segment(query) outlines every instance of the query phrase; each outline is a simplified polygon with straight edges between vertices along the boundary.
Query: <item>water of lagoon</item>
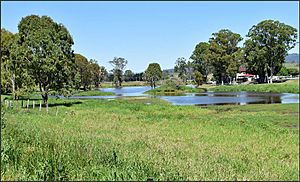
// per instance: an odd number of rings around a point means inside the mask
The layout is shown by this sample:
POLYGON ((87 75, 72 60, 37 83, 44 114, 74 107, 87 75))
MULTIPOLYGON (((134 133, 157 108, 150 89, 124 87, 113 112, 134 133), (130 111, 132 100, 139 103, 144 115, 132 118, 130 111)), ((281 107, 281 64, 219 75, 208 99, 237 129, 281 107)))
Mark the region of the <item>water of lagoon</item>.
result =
POLYGON ((264 104, 283 103, 281 104, 290 103, 299 103, 299 94, 282 93, 265 93, 243 92, 215 92, 193 93, 187 93, 180 96, 176 95, 160 96, 151 96, 147 94, 142 94, 146 91, 150 90, 152 88, 148 86, 140 86, 136 87, 132 87, 112 88, 102 88, 99 90, 106 92, 112 92, 116 94, 115 96, 74 96, 70 98, 95 99, 113 99, 118 97, 139 96, 144 96, 149 97, 160 98, 165 100, 175 105, 224 105, 231 104, 235 105, 256 104, 264 104))

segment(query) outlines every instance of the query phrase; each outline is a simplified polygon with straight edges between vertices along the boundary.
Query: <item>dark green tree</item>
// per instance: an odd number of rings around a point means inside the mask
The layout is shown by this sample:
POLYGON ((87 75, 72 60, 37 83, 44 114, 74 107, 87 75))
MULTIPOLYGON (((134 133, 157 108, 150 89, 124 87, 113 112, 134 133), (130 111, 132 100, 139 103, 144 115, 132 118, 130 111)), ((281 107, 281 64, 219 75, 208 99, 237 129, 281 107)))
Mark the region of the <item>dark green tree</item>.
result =
POLYGON ((115 58, 111 61, 108 62, 114 67, 112 71, 114 75, 114 77, 113 82, 114 80, 115 87, 120 87, 122 86, 123 78, 123 72, 125 67, 128 62, 128 61, 124 59, 126 58, 118 57, 113 57, 115 58))
POLYGON ((299 70, 296 68, 287 68, 288 74, 294 76, 299 75, 299 70))
POLYGON ((238 34, 231 31, 227 29, 223 29, 218 32, 212 34, 213 36, 209 41, 210 46, 209 47, 209 59, 213 68, 213 73, 215 78, 217 79, 218 83, 230 83, 234 77, 234 74, 238 72, 239 67, 241 60, 240 53, 241 55, 241 50, 237 45, 242 39, 242 37, 238 34))
POLYGON ((105 67, 104 66, 100 66, 100 83, 101 83, 108 77, 108 73, 105 67))
POLYGON ((289 74, 289 73, 286 67, 284 66, 282 66, 280 70, 277 74, 279 76, 288 76, 289 74))
POLYGON ((259 82, 266 82, 266 77, 270 76, 270 83, 272 83, 272 78, 275 73, 279 71, 283 64, 288 51, 295 47, 296 42, 297 38, 297 29, 289 25, 287 25, 278 21, 270 20, 264 20, 251 28, 246 36, 249 38, 245 43, 245 61, 247 62, 249 70, 251 70, 260 76, 259 82))
POLYGON ((89 68, 91 72, 92 76, 91 78, 93 83, 95 84, 93 85, 97 88, 99 88, 101 81, 101 72, 100 68, 101 69, 96 60, 92 59, 91 59, 89 63, 89 68))
POLYGON ((12 51, 12 46, 14 42, 15 36, 14 34, 10 32, 3 28, 1 30, 1 92, 8 93, 10 90, 14 95, 14 89, 15 89, 13 85, 14 85, 14 80, 12 76, 11 70, 9 68, 9 63, 11 62, 10 57, 11 54, 13 50, 12 51))
POLYGON ((195 81, 197 86, 199 86, 203 84, 203 78, 201 72, 200 72, 197 70, 195 70, 194 73, 195 81))
POLYGON ((209 47, 209 43, 205 42, 201 42, 197 44, 193 53, 190 58, 193 60, 193 64, 194 70, 196 70, 200 72, 203 76, 204 81, 206 82, 207 80, 208 74, 212 73, 212 68, 209 57, 210 55, 209 47))
POLYGON ((1 62, 1 79, 2 77, 1 84, 2 88, 4 88, 5 92, 11 91, 14 99, 19 99, 20 95, 21 95, 32 90, 34 84, 31 77, 28 73, 27 69, 26 56, 26 52, 24 51, 24 47, 18 45, 19 35, 17 34, 13 34, 8 31, 4 29, 1 29, 1 53, 2 57, 1 62))
POLYGON ((174 71, 178 73, 178 77, 183 80, 181 81, 184 83, 186 83, 187 79, 187 66, 186 59, 183 57, 181 57, 177 59, 175 63, 174 71))
POLYGON ((44 102, 47 108, 48 106, 48 98, 49 92, 53 92, 66 95, 74 84, 75 70, 75 62, 72 47, 74 43, 72 38, 66 27, 53 21, 50 17, 44 16, 31 15, 21 19, 18 26, 19 34, 18 44, 25 49, 21 50, 25 52, 28 68, 29 75, 31 75, 38 86, 40 90, 44 102))
POLYGON ((151 63, 147 66, 149 67, 145 70, 144 76, 147 81, 150 82, 151 87, 154 88, 156 87, 156 82, 162 78, 162 71, 160 65, 157 63, 151 63))
POLYGON ((78 74, 77 75, 79 74, 80 80, 80 84, 76 86, 78 87, 76 88, 80 88, 82 86, 84 90, 85 90, 89 89, 91 84, 92 84, 92 74, 91 67, 88 65, 90 64, 87 58, 80 54, 75 54, 75 58, 76 68, 78 74))
POLYGON ((126 70, 124 73, 125 81, 133 81, 134 79, 134 73, 130 70, 126 70))

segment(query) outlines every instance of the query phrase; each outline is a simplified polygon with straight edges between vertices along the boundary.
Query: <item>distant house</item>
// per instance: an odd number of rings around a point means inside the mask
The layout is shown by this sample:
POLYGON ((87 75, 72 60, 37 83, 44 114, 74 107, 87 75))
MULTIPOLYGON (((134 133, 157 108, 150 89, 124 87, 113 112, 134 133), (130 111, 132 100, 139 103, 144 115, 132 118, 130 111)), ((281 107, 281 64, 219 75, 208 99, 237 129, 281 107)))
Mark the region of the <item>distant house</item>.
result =
POLYGON ((236 74, 236 81, 237 83, 241 83, 249 81, 249 82, 254 80, 258 77, 256 75, 248 73, 246 67, 240 67, 239 69, 239 73, 236 74))

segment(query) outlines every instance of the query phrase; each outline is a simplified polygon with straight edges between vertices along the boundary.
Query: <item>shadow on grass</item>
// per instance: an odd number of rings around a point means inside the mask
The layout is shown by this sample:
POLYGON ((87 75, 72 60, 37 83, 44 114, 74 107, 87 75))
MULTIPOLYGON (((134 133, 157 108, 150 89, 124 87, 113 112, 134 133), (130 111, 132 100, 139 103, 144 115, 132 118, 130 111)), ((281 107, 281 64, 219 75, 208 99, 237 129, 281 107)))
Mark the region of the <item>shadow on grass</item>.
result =
POLYGON ((77 102, 72 102, 58 103, 49 103, 48 106, 49 107, 63 106, 70 107, 73 105, 78 104, 82 104, 82 102, 80 101, 75 101, 77 102))

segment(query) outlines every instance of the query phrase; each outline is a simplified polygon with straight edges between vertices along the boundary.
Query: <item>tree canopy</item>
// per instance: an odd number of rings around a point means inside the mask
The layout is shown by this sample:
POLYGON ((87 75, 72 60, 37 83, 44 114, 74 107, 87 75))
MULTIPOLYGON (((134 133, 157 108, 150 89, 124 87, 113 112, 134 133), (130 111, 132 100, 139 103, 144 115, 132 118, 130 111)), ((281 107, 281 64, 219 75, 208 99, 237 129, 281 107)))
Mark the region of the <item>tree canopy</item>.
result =
MULTIPOLYGON (((207 81, 207 78, 208 74, 212 72, 212 69, 211 64, 209 58, 210 53, 209 50, 209 43, 205 42, 201 42, 197 44, 190 58, 193 60, 192 65, 193 63, 194 70, 196 70, 199 72, 203 75, 204 75, 204 81, 207 81)), ((198 73, 197 74, 198 76, 198 73)))
POLYGON ((187 66, 186 59, 183 57, 181 57, 177 59, 175 63, 174 71, 178 73, 178 77, 182 79, 182 82, 186 83, 187 79, 187 66))
POLYGON ((251 71, 259 75, 260 79, 260 82, 266 82, 268 75, 271 77, 270 81, 272 84, 272 76, 278 72, 279 72, 281 68, 287 54, 288 50, 289 50, 295 47, 297 36, 297 29, 285 24, 278 21, 270 20, 264 20, 251 28, 246 36, 250 39, 247 39, 244 45, 245 49, 245 55, 244 57, 248 67, 251 71))
POLYGON ((112 71, 114 75, 114 82, 116 87, 120 87, 122 86, 123 78, 123 72, 128 62, 125 58, 119 57, 113 57, 115 58, 111 61, 108 62, 114 67, 112 71))
POLYGON ((145 70, 144 76, 147 81, 150 82, 151 87, 155 88, 156 86, 156 82, 162 78, 162 71, 160 65, 157 63, 151 63, 147 66, 149 67, 145 70))
POLYGON ((237 45, 242 39, 242 37, 238 34, 231 31, 227 29, 223 29, 218 32, 212 34, 213 36, 209 41, 210 46, 209 47, 210 55, 209 53, 209 58, 211 62, 211 64, 213 68, 213 72, 214 76, 218 82, 219 83, 228 83, 232 81, 238 71, 241 58, 241 50, 237 45))
POLYGON ((70 34, 64 26, 53 21, 50 17, 44 16, 31 15, 24 18, 23 17, 18 26, 19 34, 18 44, 22 49, 22 53, 26 62, 29 74, 32 75, 35 82, 39 87, 43 99, 45 104, 48 105, 48 97, 49 91, 53 91, 57 93, 66 94, 73 84, 75 75, 74 71, 75 63, 72 47, 74 43, 70 34))

